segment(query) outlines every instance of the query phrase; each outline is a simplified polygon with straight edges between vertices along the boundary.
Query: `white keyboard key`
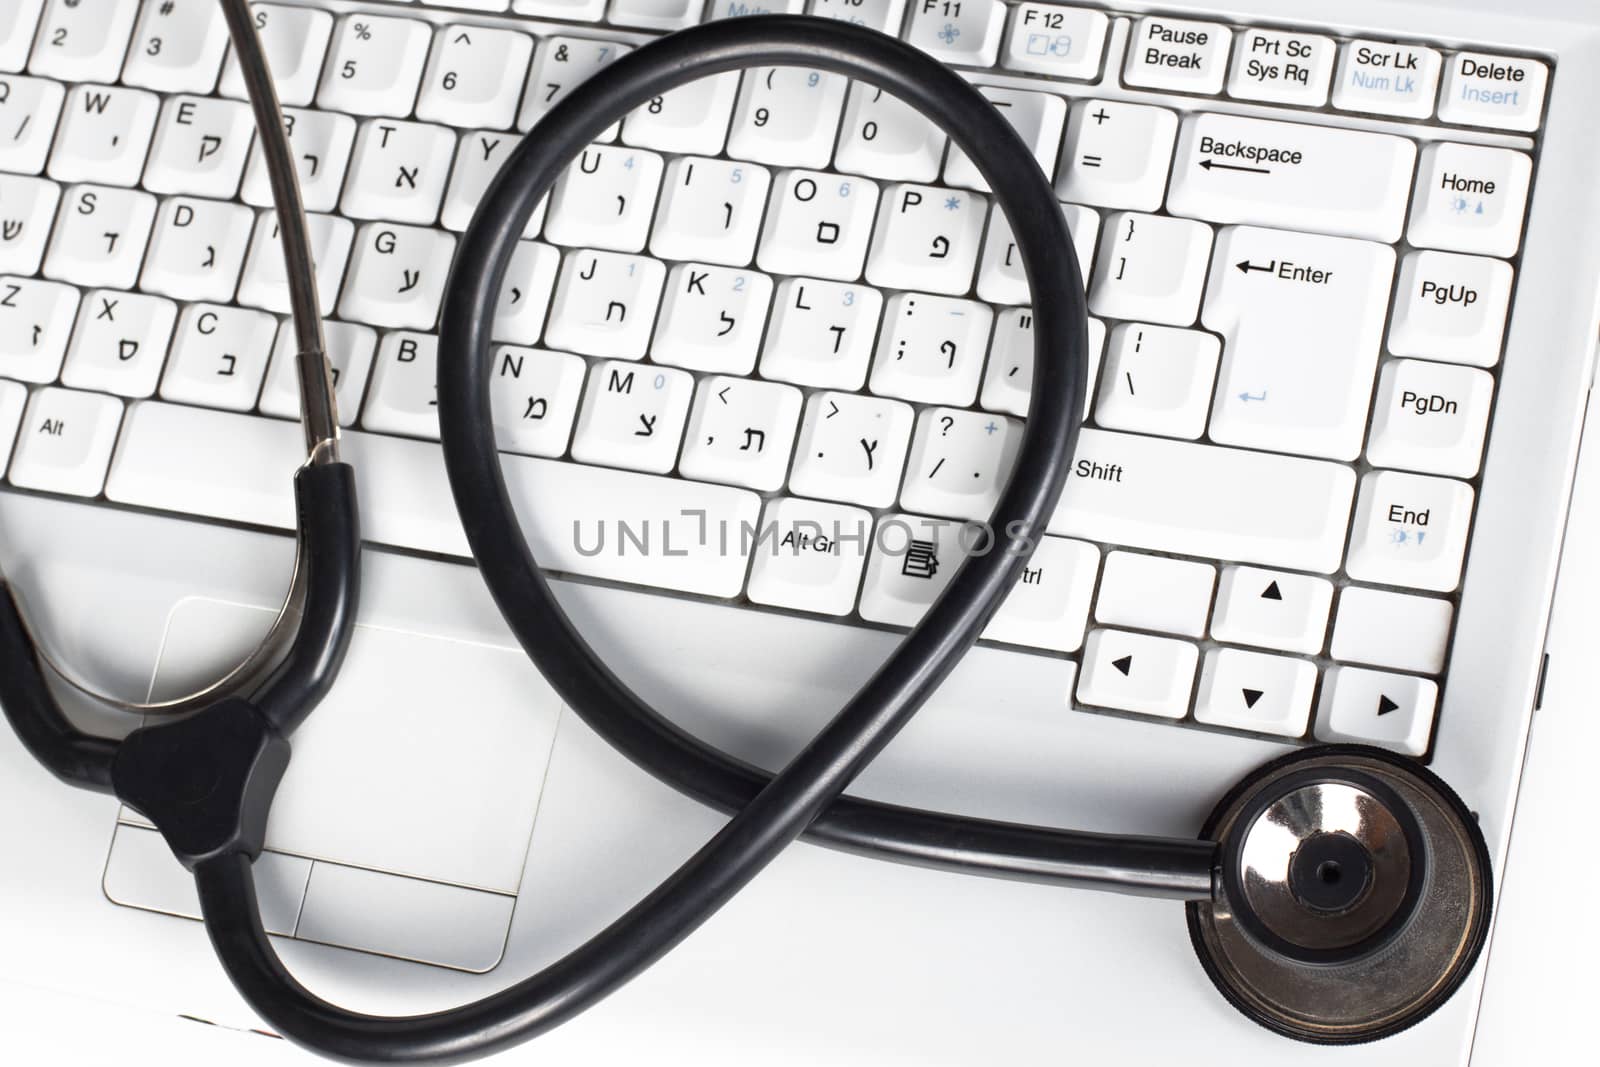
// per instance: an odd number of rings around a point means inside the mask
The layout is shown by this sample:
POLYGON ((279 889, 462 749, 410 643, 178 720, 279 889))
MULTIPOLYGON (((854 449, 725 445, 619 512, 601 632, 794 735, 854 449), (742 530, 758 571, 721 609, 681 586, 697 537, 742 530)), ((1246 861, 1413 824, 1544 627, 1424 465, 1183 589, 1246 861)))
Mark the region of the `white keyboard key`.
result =
POLYGON ((500 345, 494 353, 495 376, 490 386, 496 443, 501 450, 530 455, 557 457, 566 452, 582 393, 587 364, 579 355, 500 345))
POLYGON ((834 162, 836 168, 882 180, 931 181, 938 175, 947 137, 939 127, 914 109, 886 91, 863 82, 855 82, 851 85, 834 162))
POLYGON ((1390 135, 1268 121, 1218 114, 1204 114, 1187 118, 1179 138, 1168 207, 1173 214, 1225 223, 1254 223, 1394 242, 1401 236, 1417 149, 1412 141, 1390 135), (1362 181, 1350 181, 1350 160, 1362 160, 1362 181))
POLYGON ((163 399, 245 412, 254 407, 262 387, 278 328, 276 317, 262 312, 216 305, 194 304, 185 308, 175 330, 171 353, 160 382, 160 394, 163 399))
MULTIPOLYGON (((533 553, 551 570, 716 597, 737 597, 747 570, 748 554, 698 537, 701 529, 741 531, 757 522, 761 498, 751 491, 601 469, 529 457, 507 456, 504 463, 512 498, 537 505, 524 513, 533 553), (676 550, 670 555, 615 551, 612 539, 620 527, 650 528, 676 550)), ((288 529, 294 528, 293 498, 282 487, 305 457, 301 429, 289 422, 154 402, 134 404, 109 483, 109 496, 118 502, 288 529)), ((468 547, 453 505, 438 445, 352 431, 342 441, 357 474, 364 535, 369 541, 466 558, 468 547)))
POLYGON ((1082 432, 1073 465, 1073 478, 1048 527, 1051 533, 1160 552, 1305 570, 1331 575, 1340 565, 1355 487, 1355 472, 1341 464, 1088 429, 1082 432))
POLYGON ((1251 28, 1239 31, 1227 92, 1233 98, 1311 108, 1323 107, 1328 100, 1337 47, 1331 38, 1311 34, 1251 28))
POLYGON ((904 36, 906 41, 941 61, 955 66, 992 67, 997 61, 1006 15, 1006 5, 998 0, 912 0, 912 15, 904 36))
POLYGON ((19 431, 17 446, 12 457, 9 479, 17 487, 92 498, 100 494, 123 412, 123 401, 114 397, 48 386, 33 393, 19 431))
POLYGON ((1002 488, 1009 477, 1022 436, 1022 424, 1014 420, 966 410, 936 407, 924 409, 919 415, 900 498, 901 507, 924 514, 985 522, 992 514, 1002 488))
POLYGON ((32 274, 38 269, 62 195, 59 185, 48 180, 0 174, 0 271, 22 274, 32 274))
POLYGON ((727 143, 727 154, 737 159, 754 160, 773 166, 824 168, 831 157, 848 79, 840 75, 790 67, 752 68, 744 74, 727 143))
POLYGON ((748 265, 753 255, 771 182, 770 173, 763 167, 724 160, 697 158, 677 158, 667 165, 650 242, 651 252, 666 259, 704 261, 734 266, 748 265))
MULTIPOLYGON (((137 191, 94 186, 74 186, 66 192, 42 271, 47 277, 80 285, 127 289, 133 286, 144 256, 156 210, 156 197, 137 191)), ((14 269, 12 260, 0 254, 0 269, 14 269)), ((48 196, 52 201, 57 194, 52 185, 48 196)))
POLYGON ((1084 100, 1072 107, 1055 186, 1060 199, 1080 204, 1145 211, 1157 210, 1165 198, 1174 142, 1178 134, 1178 116, 1173 112, 1162 108, 1098 100, 1084 100))
MULTIPOLYGON (((65 89, 57 82, 19 76, 0 78, 0 170, 16 174, 36 175, 42 171, 50 151, 65 97, 65 89)), ((0 31, 0 49, 5 35, 0 31)))
MULTIPOLYGON (((274 4, 258 3, 252 5, 255 25, 270 67, 281 105, 293 107, 309 106, 314 98, 333 27, 333 18, 327 12, 304 7, 274 4)), ((242 100, 248 97, 239 62, 230 47, 218 91, 225 97, 242 100)))
POLYGON ((981 541, 982 527, 906 514, 885 516, 877 526, 859 608, 862 618, 905 628, 917 623, 965 561, 971 544, 981 541))
POLYGON ((854 280, 860 276, 872 229, 879 189, 874 182, 817 172, 795 170, 780 173, 775 183, 757 257, 758 266, 769 273, 818 276, 845 281, 854 280))
MULTIPOLYGON (((517 124, 521 132, 527 133, 544 114, 577 85, 623 55, 632 50, 631 46, 608 41, 554 36, 539 41, 517 124)), ((619 124, 614 122, 597 140, 608 142, 615 139, 619 124)))
POLYGON ((1233 32, 1224 24, 1153 16, 1140 19, 1131 28, 1124 79, 1129 85, 1158 90, 1211 95, 1222 93, 1233 32))
POLYGON ((0 71, 11 72, 20 71, 26 63, 45 0, 14 0, 0 11, 0 71))
POLYGON ((28 398, 28 389, 19 382, 0 380, 0 475, 4 474, 10 458, 28 398))
POLYGON ((1509 264, 1499 260, 1433 251, 1410 252, 1402 262, 1388 344, 1391 353, 1492 368, 1500 359, 1514 273, 1509 264))
POLYGON ((716 155, 722 151, 740 75, 735 71, 698 79, 656 97, 632 111, 622 122, 622 141, 628 145, 668 152, 702 155, 716 155))
POLYGON ((417 118, 456 127, 509 129, 516 117, 524 72, 528 69, 533 52, 533 39, 525 34, 476 26, 443 26, 437 34, 417 105, 417 118))
POLYGON ((988 200, 977 194, 929 186, 895 185, 884 189, 878 211, 878 220, 868 256, 866 279, 874 286, 920 290, 959 296, 970 291, 988 209, 988 200))
MULTIPOLYGON (((807 13, 819 18, 829 18, 849 22, 890 34, 896 34, 901 22, 906 0, 809 0, 809 9, 807 13)), ((730 3, 740 3, 744 0, 720 0, 720 6, 730 3)))
POLYGON ((901 402, 837 392, 819 392, 808 399, 788 487, 795 494, 880 508, 889 507, 895 499, 914 421, 912 407, 901 402))
MULTIPOLYGON (((1056 95, 984 86, 982 92, 1023 140, 1037 161, 1040 169, 1047 178, 1054 174, 1067 115, 1066 100, 1056 95)), ((990 185, 979 173, 964 151, 952 142, 944 170, 944 182, 988 192, 990 185)))
POLYGON ((201 199, 175 198, 162 203, 139 284, 142 289, 184 300, 228 301, 234 298, 255 222, 253 212, 241 205, 201 199))
POLYGON ((1425 119, 1432 115, 1440 76, 1441 56, 1436 50, 1408 44, 1357 40, 1344 43, 1335 80, 1332 104, 1338 109, 1410 118, 1425 119))
MULTIPOLYGON (((1033 313, 1031 308, 1007 308, 997 318, 983 385, 981 403, 984 408, 1025 417, 1030 402, 1034 367, 1033 313)), ((1091 317, 1088 321, 1088 372, 1085 385, 1085 418, 1093 402, 1106 333, 1104 322, 1091 317)))
POLYGON ((138 0, 104 0, 88 3, 77 0, 49 0, 35 41, 29 71, 35 75, 59 79, 64 82, 111 82, 117 78, 130 42, 130 33, 139 7, 138 0))
POLYGON ((780 496, 767 502, 760 523, 761 538, 755 544, 747 595, 755 603, 833 616, 847 616, 853 608, 873 530, 873 514, 855 507, 780 496))
MULTIPOLYGON (((295 160, 303 204, 309 212, 332 212, 337 206, 356 136, 357 124, 350 116, 327 112, 285 108, 284 118, 295 160)), ((260 144, 258 139, 251 147, 240 197, 254 207, 272 207, 274 202, 260 144)))
POLYGON ((1195 717, 1197 722, 1288 737, 1300 737, 1308 726, 1317 675, 1316 665, 1305 660, 1230 649, 1213 649, 1207 653, 1196 698, 1195 717))
POLYGON ((423 225, 431 223, 438 217, 457 136, 445 127, 392 120, 380 119, 364 122, 357 137, 350 172, 340 206, 341 213, 355 219, 380 219, 423 225))
POLYGON ((437 338, 431 335, 409 332, 394 332, 384 336, 373 365, 371 386, 361 411, 361 427, 370 431, 436 439, 439 435, 436 386, 437 374, 437 338))
POLYGON ((388 328, 431 329, 437 319, 441 299, 455 247, 455 237, 436 230, 368 222, 358 233, 349 277, 340 300, 340 317, 388 328))
MULTIPOLYGON (((506 161, 519 139, 514 135, 483 131, 461 134, 454 165, 440 221, 446 228, 459 233, 465 230, 489 185, 506 161)), ((548 194, 539 203, 524 229, 523 238, 539 236, 550 201, 548 194)))
POLYGON ((1426 146, 1418 169, 1416 195, 1407 237, 1416 246, 1496 256, 1513 256, 1520 246, 1532 168, 1530 157, 1522 152, 1454 143, 1445 143, 1426 146))
POLYGON ((332 48, 317 96, 319 107, 366 116, 404 117, 412 113, 432 36, 428 23, 408 19, 358 14, 343 18, 333 36, 332 48))
POLYGON ((100 391, 131 397, 153 395, 167 354, 176 317, 176 306, 166 299, 138 294, 98 290, 86 294, 62 375, 62 384, 74 388, 100 391))
MULTIPOLYGON (((1026 304, 1031 302, 1031 295, 1013 232, 998 203, 992 209, 978 278, 977 291, 980 298, 992 303, 1026 304)), ((1068 225, 1082 278, 1087 286, 1097 245, 1101 219, 1094 209, 1062 203, 1061 208, 1068 225)))
POLYGON ((1438 691, 1436 683, 1425 679, 1338 665, 1330 669, 1325 677, 1314 736, 1324 742, 1351 742, 1388 747, 1413 756, 1422 756, 1429 746, 1438 691))
POLYGON ((1216 568, 1205 564, 1114 550, 1106 556, 1095 612, 1096 622, 1107 625, 1131 627, 1193 637, 1204 636, 1216 579, 1216 568))
POLYGON ((1089 634, 1083 653, 1083 663, 1077 690, 1077 702, 1085 705, 1110 708, 1145 715, 1181 720, 1187 713, 1198 660, 1197 647, 1186 642, 1114 630, 1096 629, 1089 634))
POLYGON ((1537 130, 1541 120, 1549 74, 1549 66, 1537 60, 1463 51, 1452 57, 1446 69, 1439 107, 1440 122, 1525 132, 1537 130))
POLYGON ((219 5, 209 0, 145 0, 122 77, 123 83, 164 92, 210 93, 215 87, 229 39, 227 27, 219 5))
POLYGON ((129 186, 137 183, 147 155, 160 104, 154 93, 95 84, 75 87, 67 96, 61 125, 48 167, 49 176, 63 183, 88 181, 129 186))
POLYGON ((1044 536, 1025 567, 1022 575, 981 636, 989 640, 1067 653, 1076 652, 1083 642, 1099 559, 1099 548, 1084 542, 1044 536))
MULTIPOLYGON (((275 212, 269 210, 258 217, 237 296, 241 304, 286 314, 290 311, 284 259, 275 212)), ((322 214, 312 214, 307 217, 307 228, 316 272, 319 301, 325 313, 334 306, 342 285, 354 235, 354 226, 348 219, 322 214)))
POLYGON ((1363 476, 1346 568, 1348 574, 1355 580, 1441 592, 1453 591, 1459 582, 1474 500, 1474 490, 1464 482, 1389 471, 1372 471, 1363 476))
POLYGON ((784 483, 802 405, 802 393, 792 386, 721 376, 703 377, 697 389, 679 467, 680 475, 697 480, 740 485, 764 491, 778 490, 784 483))
POLYGON ((718 21, 727 18, 766 14, 802 14, 806 5, 806 0, 713 0, 705 14, 704 21, 709 22, 718 21))
POLYGON ((1479 471, 1494 389, 1494 379, 1485 371, 1469 367, 1395 359, 1385 364, 1380 378, 1367 454, 1368 461, 1374 465, 1466 478, 1475 477, 1479 471))
POLYGON ((567 253, 561 270, 546 330, 546 343, 554 348, 618 359, 638 360, 645 355, 667 271, 659 260, 613 253, 584 251, 567 253))
POLYGON ((551 18, 573 21, 600 21, 605 8, 605 0, 512 0, 512 12, 536 17, 551 18))
POLYGON ((1200 222, 1151 215, 1119 213, 1107 216, 1089 299, 1090 310, 1097 316, 1180 326, 1192 325, 1197 317, 1212 251, 1212 228, 1200 222))
POLYGON ((239 102, 197 97, 170 97, 164 104, 143 182, 145 188, 157 193, 178 193, 222 199, 232 198, 238 189, 255 129, 249 106, 239 102))
POLYGON ((555 248, 539 242, 523 240, 518 242, 508 269, 493 328, 494 340, 528 346, 537 342, 543 327, 555 284, 561 256, 555 248))
POLYGON ((684 28, 698 22, 706 0, 610 0, 607 17, 608 22, 616 25, 659 30, 674 30, 684 28))
POLYGON ((1008 69, 1046 75, 1063 80, 1091 81, 1099 75, 1104 54, 1110 19, 1105 13, 1095 10, 1065 7, 1052 3, 1023 3, 1015 6, 1001 65, 1008 69))
POLYGON ((1363 439, 1394 270, 1393 248, 1341 238, 1232 226, 1218 235, 1202 323, 1223 338, 1223 355, 1210 431, 1216 442, 1346 460, 1357 458, 1363 439))
POLYGON ((1125 322, 1112 330, 1100 386, 1095 422, 1105 428, 1194 440, 1204 433, 1222 345, 1214 335, 1200 331, 1125 322))
POLYGON ((882 294, 866 286, 797 277, 780 282, 761 358, 761 376, 811 387, 858 390, 865 381, 882 307, 882 294))
POLYGON ((753 371, 772 293, 772 279, 760 273, 689 263, 675 266, 668 278, 664 305, 651 346, 651 358, 656 362, 695 370, 745 375, 753 371))
POLYGON ((1453 616, 1453 606, 1445 600, 1351 586, 1341 590, 1329 655, 1338 660, 1434 675, 1444 668, 1453 616))
POLYGON ((603 361, 592 366, 572 443, 572 458, 581 463, 621 467, 665 475, 674 468, 694 388, 694 377, 686 371, 637 365, 625 362, 603 361))
POLYGON ((873 539, 858 609, 862 619, 905 628, 916 624, 962 564, 966 555, 963 547, 974 534, 963 523, 906 514, 890 514, 880 518, 873 539))
POLYGON ((1315 655, 1323 649, 1334 590, 1331 582, 1321 578, 1237 566, 1223 568, 1211 632, 1216 641, 1315 655))
POLYGON ((591 145, 564 171, 553 187, 544 232, 548 240, 567 246, 592 247, 614 251, 640 252, 645 245, 664 167, 661 157, 655 153, 618 146, 591 145))
POLYGON ((985 304, 919 293, 901 293, 889 299, 868 385, 873 393, 919 402, 965 407, 975 401, 994 312, 985 304))
POLYGON ((35 383, 50 383, 58 376, 77 314, 80 296, 76 287, 22 277, 0 276, 0 377, 35 383))
MULTIPOLYGON (((324 323, 326 354, 335 388, 335 397, 340 426, 347 428, 355 424, 370 376, 377 344, 377 333, 369 327, 329 320, 324 323)), ((297 350, 294 328, 285 321, 278 331, 259 405, 261 413, 279 418, 299 420, 301 413, 297 350)))

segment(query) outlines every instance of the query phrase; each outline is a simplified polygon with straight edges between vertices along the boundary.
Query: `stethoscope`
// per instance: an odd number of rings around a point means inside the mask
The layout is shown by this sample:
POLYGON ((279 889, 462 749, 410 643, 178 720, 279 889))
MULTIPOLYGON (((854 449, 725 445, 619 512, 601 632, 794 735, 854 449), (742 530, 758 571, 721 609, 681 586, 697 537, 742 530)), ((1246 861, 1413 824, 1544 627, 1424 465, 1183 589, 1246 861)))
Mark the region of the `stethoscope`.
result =
POLYGON ((897 39, 844 23, 794 16, 738 18, 675 33, 626 55, 563 99, 511 155, 461 239, 441 314, 438 405, 446 468, 473 555, 508 626, 565 703, 622 754, 680 791, 732 815, 725 827, 654 891, 591 940, 537 974, 471 1005, 397 1019, 357 1014, 317 998, 284 969, 262 927, 250 866, 262 850, 271 801, 290 757, 289 736, 329 691, 352 635, 358 600, 359 533, 353 470, 339 460, 338 430, 302 206, 276 94, 245 0, 221 0, 249 91, 281 225, 296 334, 307 458, 294 477, 298 523, 295 575, 279 622, 247 662, 204 691, 156 706, 104 701, 151 717, 119 744, 71 726, 45 682, 60 673, 26 626, 10 585, 0 603, 0 703, 26 749, 63 782, 113 794, 151 820, 195 879, 206 928, 221 963, 248 1003, 281 1035, 345 1061, 462 1061, 539 1035, 590 1007, 675 947, 800 835, 843 850, 935 868, 1186 901, 1189 934, 1201 966, 1223 996, 1254 1021, 1291 1038, 1330 1045, 1375 1040, 1412 1026, 1440 1006, 1466 980, 1487 939, 1492 891, 1489 854, 1474 817, 1447 785, 1417 762, 1364 746, 1311 746, 1260 767, 1221 799, 1196 840, 1096 834, 975 819, 846 797, 843 792, 956 667, 1011 588, 1063 490, 1077 438, 1088 347, 1082 283, 1061 209, 1027 147, 964 79, 897 39), (966 560, 923 620, 851 700, 781 772, 771 776, 685 733, 621 683, 570 622, 529 550, 502 476, 490 405, 491 327, 510 260, 529 217, 568 164, 619 117, 684 82, 745 67, 789 65, 838 73, 884 88, 940 124, 986 178, 1011 224, 1034 298, 1035 376, 1023 443, 990 525, 1005 543, 966 560))

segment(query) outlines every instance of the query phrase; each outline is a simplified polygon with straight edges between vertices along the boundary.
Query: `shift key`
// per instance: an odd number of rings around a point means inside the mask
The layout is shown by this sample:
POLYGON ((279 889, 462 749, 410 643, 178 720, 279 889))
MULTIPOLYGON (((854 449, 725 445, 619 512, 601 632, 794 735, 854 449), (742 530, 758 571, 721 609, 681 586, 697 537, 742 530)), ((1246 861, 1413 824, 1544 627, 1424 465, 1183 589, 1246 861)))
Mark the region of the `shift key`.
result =
POLYGON ((1341 464, 1187 442, 1086 429, 1082 431, 1065 492, 1049 524, 1049 533, 1157 551, 1329 574, 1339 569, 1355 490, 1355 472, 1341 464))
POLYGON ((1186 119, 1180 131, 1167 206, 1172 214, 1221 223, 1246 223, 1393 242, 1402 234, 1417 155, 1415 143, 1399 136, 1205 113, 1186 119))

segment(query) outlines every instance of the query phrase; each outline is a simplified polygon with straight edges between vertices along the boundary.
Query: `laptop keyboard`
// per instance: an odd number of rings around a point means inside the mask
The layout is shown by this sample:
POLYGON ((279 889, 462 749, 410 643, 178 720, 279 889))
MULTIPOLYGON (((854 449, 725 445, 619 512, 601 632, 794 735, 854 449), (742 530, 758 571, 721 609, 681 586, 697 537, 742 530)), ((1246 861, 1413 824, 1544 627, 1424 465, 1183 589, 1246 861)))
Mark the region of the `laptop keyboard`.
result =
MULTIPOLYGON (((982 0, 809 0, 808 11, 895 33, 976 81, 1052 178, 1085 272, 1096 374, 1068 495, 987 639, 1078 663, 1069 706, 1280 737, 1368 741, 1424 756, 1430 748, 1490 418, 1550 67, 1545 61, 1323 32, 982 0)), ((972 164, 938 130, 885 92, 823 72, 784 68, 718 75, 654 99, 614 126, 571 167, 526 229, 496 319, 495 426, 536 552, 556 572, 879 627, 913 625, 982 533, 1019 443, 1032 378, 1030 298, 1009 229, 972 164)), ((292 339, 274 214, 237 66, 213 0, 11 0, 0 12, 0 459, 11 487, 283 529, 294 525, 286 478, 299 450, 292 339)), ((515 141, 570 89, 654 33, 713 18, 803 9, 800 0, 469 0, 443 5, 329 3, 255 5, 304 181, 348 457, 359 467, 369 539, 409 551, 466 556, 441 468, 434 397, 439 302, 458 235, 515 141)))

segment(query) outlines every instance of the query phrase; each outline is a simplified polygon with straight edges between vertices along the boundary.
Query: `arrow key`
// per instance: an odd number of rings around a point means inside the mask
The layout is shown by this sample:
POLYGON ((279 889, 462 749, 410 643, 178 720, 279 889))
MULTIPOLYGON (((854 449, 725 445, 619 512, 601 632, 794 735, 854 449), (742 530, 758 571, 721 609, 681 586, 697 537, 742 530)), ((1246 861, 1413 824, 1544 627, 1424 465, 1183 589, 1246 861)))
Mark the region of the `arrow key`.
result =
POLYGON ((1208 653, 1201 677, 1195 715, 1199 722, 1290 737, 1302 736, 1308 723, 1317 671, 1310 661, 1232 649, 1215 649, 1208 653))
POLYGON ((1323 647, 1334 590, 1332 583, 1323 578, 1238 566, 1223 569, 1212 626, 1212 637, 1221 642, 1310 654, 1318 653, 1323 647))
POLYGON ((1190 643, 1116 630, 1100 629, 1091 632, 1084 647, 1082 671, 1076 697, 1078 703, 1179 720, 1187 713, 1199 651, 1190 643))
POLYGON ((1319 740, 1375 744, 1416 756, 1424 755, 1429 745, 1437 697, 1437 685, 1429 679, 1342 666, 1329 669, 1325 681, 1314 734, 1319 740))

